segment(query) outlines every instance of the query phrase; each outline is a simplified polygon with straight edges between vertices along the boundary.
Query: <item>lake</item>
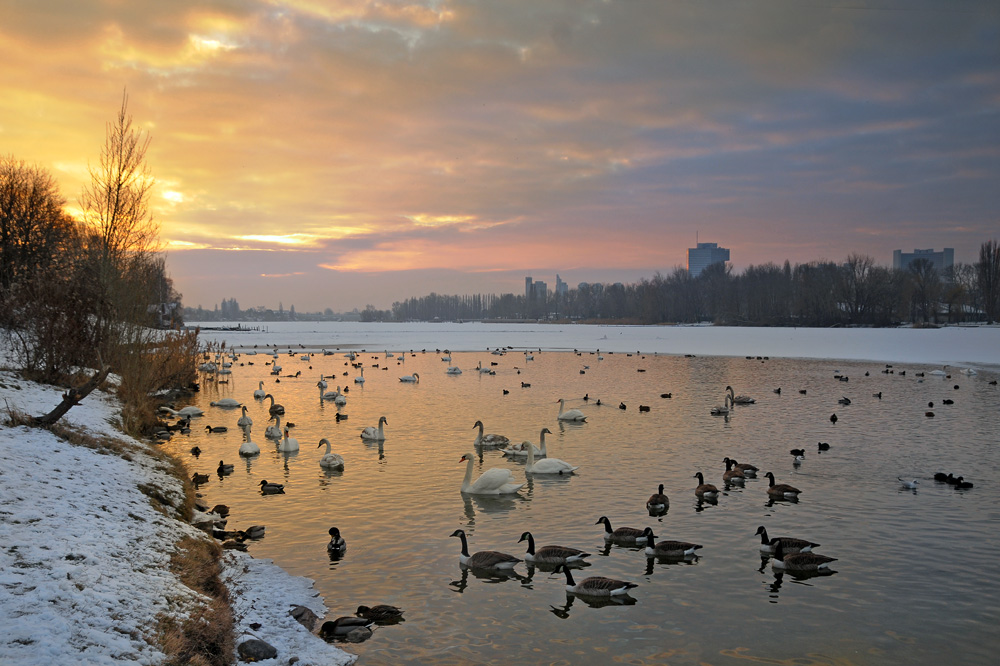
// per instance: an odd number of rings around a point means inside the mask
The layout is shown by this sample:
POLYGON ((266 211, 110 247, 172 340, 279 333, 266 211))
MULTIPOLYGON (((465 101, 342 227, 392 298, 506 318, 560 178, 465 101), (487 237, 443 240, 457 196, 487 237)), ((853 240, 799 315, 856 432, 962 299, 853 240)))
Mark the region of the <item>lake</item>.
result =
MULTIPOLYGON (((597 353, 582 351, 507 352, 453 352, 448 363, 436 351, 358 353, 366 381, 361 386, 342 352, 301 360, 302 349, 282 349, 280 377, 271 376, 270 354, 240 355, 226 384, 205 376, 196 404, 206 409, 187 435, 165 445, 212 479, 200 489, 208 503, 231 506, 230 528, 266 524, 266 537, 251 544, 250 552, 314 580, 333 617, 352 614, 357 606, 387 603, 406 609, 404 623, 378 628, 370 641, 344 646, 365 664, 430 663, 541 663, 726 664, 743 660, 804 664, 937 664, 947 655, 974 664, 993 664, 1000 645, 1000 568, 996 564, 999 493, 990 481, 1000 467, 1000 398, 995 373, 931 375, 934 366, 824 360, 597 353), (538 545, 561 544, 593 553, 576 579, 599 574, 639 584, 622 603, 597 603, 565 593, 565 577, 520 563, 509 577, 460 567, 457 528, 468 533, 470 550, 497 550, 523 557, 522 531, 532 531, 538 545), (473 451, 477 419, 491 432, 534 442, 546 426, 548 454, 581 467, 574 476, 526 479, 523 465, 492 450, 473 451), (835 558, 833 574, 809 577, 776 574, 758 551, 760 524, 773 536, 794 536, 821 543, 815 551, 835 558), (658 538, 701 543, 697 558, 679 562, 648 560, 641 548, 605 545, 601 515, 615 526, 652 527, 658 538), (515 497, 482 497, 461 494, 465 452, 475 455, 474 476, 492 467, 509 468, 525 485, 515 497), (301 451, 282 455, 264 436, 269 403, 251 398, 259 382, 285 406, 301 451), (222 396, 246 403, 261 455, 239 460, 238 412, 208 406, 222 396), (726 455, 761 467, 759 478, 725 490, 721 480, 726 455), (803 491, 798 502, 768 501, 766 471, 803 491), (317 442, 325 436, 345 459, 344 472, 323 471, 317 442), (728 418, 709 415, 712 407, 723 404, 727 384, 757 403, 736 406, 728 418), (316 384, 323 373, 331 387, 350 386, 344 408, 320 401, 316 384), (665 516, 650 517, 644 503, 661 482, 671 503, 665 516), (701 502, 693 495, 698 471, 723 491, 716 503, 701 502), (349 543, 343 559, 326 556, 327 530, 335 524, 349 543), (932 480, 936 471, 960 473, 976 486, 966 491, 932 480), (558 398, 588 415, 587 423, 557 422, 558 398), (364 443, 359 432, 386 416, 384 444, 364 443), (284 495, 260 495, 261 479, 286 484, 284 495), (213 474, 219 459, 237 463, 235 474, 221 478, 213 474), (898 476, 919 481, 916 491, 902 488, 898 476), (208 433, 204 425, 229 426, 228 433, 208 433), (805 448, 805 459, 795 464, 792 448, 805 448), (417 384, 400 383, 398 377, 418 373, 417 384), (462 375, 446 375, 449 364, 462 368, 462 375), (495 370, 495 375, 477 373, 476 364, 495 370), (203 452, 197 460, 188 451, 196 443, 203 452)), ((309 340, 317 350, 335 343, 309 340)))

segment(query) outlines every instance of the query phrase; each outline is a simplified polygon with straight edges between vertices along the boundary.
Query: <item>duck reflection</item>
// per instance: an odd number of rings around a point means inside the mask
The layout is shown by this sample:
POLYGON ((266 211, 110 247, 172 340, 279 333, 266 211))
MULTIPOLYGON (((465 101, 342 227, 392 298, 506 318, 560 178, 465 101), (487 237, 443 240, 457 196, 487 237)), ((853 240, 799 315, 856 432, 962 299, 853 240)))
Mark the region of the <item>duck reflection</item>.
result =
POLYGON ((577 599, 591 608, 601 608, 609 606, 627 606, 634 605, 638 602, 635 598, 628 595, 617 595, 609 597, 599 597, 577 596, 567 593, 565 605, 557 606, 550 605, 550 612, 562 619, 568 619, 570 615, 570 611, 577 599))

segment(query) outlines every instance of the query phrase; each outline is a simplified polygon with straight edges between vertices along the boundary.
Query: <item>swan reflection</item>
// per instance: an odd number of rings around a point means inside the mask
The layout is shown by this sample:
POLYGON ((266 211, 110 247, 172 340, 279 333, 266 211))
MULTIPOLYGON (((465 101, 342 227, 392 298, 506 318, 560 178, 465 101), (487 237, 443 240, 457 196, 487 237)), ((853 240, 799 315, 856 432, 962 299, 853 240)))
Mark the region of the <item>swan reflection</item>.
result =
POLYGON ((465 515, 469 526, 474 525, 477 510, 487 514, 499 514, 509 512, 515 509, 518 502, 526 500, 517 495, 473 495, 462 493, 465 515))

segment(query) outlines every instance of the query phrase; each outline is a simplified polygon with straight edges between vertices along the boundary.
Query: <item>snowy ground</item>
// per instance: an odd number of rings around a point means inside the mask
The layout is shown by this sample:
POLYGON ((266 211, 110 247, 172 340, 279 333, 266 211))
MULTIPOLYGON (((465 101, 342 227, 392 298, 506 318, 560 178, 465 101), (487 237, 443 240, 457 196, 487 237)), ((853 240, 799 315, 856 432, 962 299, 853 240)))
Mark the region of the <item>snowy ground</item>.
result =
MULTIPOLYGON (((150 641, 155 617, 161 613, 182 615, 199 596, 170 573, 167 566, 175 542, 184 534, 202 534, 189 525, 157 512, 137 486, 151 483, 167 493, 181 493, 180 484, 151 456, 130 453, 131 460, 70 444, 43 429, 0 426, 0 561, 0 663, 5 666, 35 664, 156 664, 164 657, 150 641)), ((349 665, 355 658, 311 634, 288 614, 293 605, 305 605, 321 617, 327 612, 308 579, 294 578, 270 562, 231 552, 226 555, 225 576, 232 592, 238 628, 277 647, 279 658, 259 663, 286 664, 295 656, 300 664, 349 665), (252 622, 262 625, 256 632, 250 629, 252 622)), ((33 415, 45 413, 61 401, 61 390, 19 380, 10 373, 0 372, 0 390, 5 412, 11 408, 33 415)), ((94 392, 65 416, 66 421, 96 434, 108 434, 130 442, 110 426, 117 407, 107 396, 94 392)))

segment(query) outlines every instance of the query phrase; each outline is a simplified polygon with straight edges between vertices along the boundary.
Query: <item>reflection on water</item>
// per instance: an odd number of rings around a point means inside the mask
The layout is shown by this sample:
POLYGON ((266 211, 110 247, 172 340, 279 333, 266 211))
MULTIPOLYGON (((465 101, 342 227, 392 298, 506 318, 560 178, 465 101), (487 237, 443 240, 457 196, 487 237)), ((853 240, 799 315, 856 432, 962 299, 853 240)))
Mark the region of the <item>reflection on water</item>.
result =
POLYGON ((366 382, 353 384, 360 372, 341 355, 279 354, 280 376, 271 375, 270 355, 240 356, 224 385, 205 377, 198 403, 207 414, 166 445, 210 480, 199 487, 207 503, 230 505, 229 530, 266 524, 266 537, 250 542, 250 552, 315 580, 334 617, 352 614, 358 605, 391 604, 406 609, 408 622, 380 628, 367 643, 349 646, 365 664, 430 663, 608 663, 612 655, 634 663, 719 663, 734 656, 777 663, 813 663, 822 655, 870 655, 859 662, 934 664, 959 649, 964 663, 991 664, 1000 645, 994 626, 1000 614, 1000 577, 995 576, 1000 491, 983 481, 1000 468, 1000 418, 1000 393, 988 374, 944 380, 877 372, 877 364, 606 354, 600 363, 589 353, 585 375, 575 354, 544 352, 527 362, 523 354, 455 353, 447 365, 434 352, 388 357, 382 352, 357 354, 366 382), (462 569, 452 531, 463 528, 474 544, 522 557, 522 532, 594 553, 589 572, 639 583, 627 598, 592 599, 567 595, 563 577, 520 562, 511 574, 462 569), (761 523, 770 531, 821 542, 818 552, 838 558, 838 575, 774 573, 754 532, 761 523), (581 465, 574 477, 525 477, 524 461, 508 460, 495 449, 474 447, 478 419, 513 442, 534 441, 546 426, 548 454, 581 465), (649 559, 641 547, 606 543, 594 520, 605 514, 618 526, 652 527, 657 535, 704 544, 696 558, 676 560, 649 559), (476 475, 494 466, 509 469, 524 486, 512 496, 462 495, 463 454, 473 451, 476 475), (252 398, 259 384, 287 409, 281 421, 302 444, 301 451, 281 453, 265 435, 270 401, 252 398), (239 413, 208 406, 226 396, 247 404, 260 454, 236 461, 243 434, 234 426, 239 413), (760 467, 759 478, 726 487, 720 462, 726 456, 760 467), (724 419, 709 415, 729 384, 757 399, 754 405, 736 405, 724 419), (803 491, 798 502, 767 496, 767 472, 803 491), (336 524, 351 547, 340 559, 327 556, 328 529, 336 524), (320 468, 322 437, 346 460, 343 471, 320 468), (670 511, 651 515, 644 504, 660 482, 670 500, 670 511), (932 480, 935 471, 962 473, 977 485, 968 491, 932 480), (320 373, 347 398, 343 406, 316 397, 320 373), (694 473, 700 470, 721 492, 711 501, 696 497, 694 473), (588 415, 585 423, 557 421, 558 399, 588 415), (385 441, 362 440, 361 429, 386 416, 385 441), (260 495, 261 479, 284 484, 285 495, 260 495), (961 558, 942 556, 949 542, 968 545, 961 558), (214 475, 219 459, 236 463, 232 474, 214 475), (919 480, 918 491, 900 488, 899 477, 919 480), (207 433, 205 423, 230 427, 227 433, 207 433), (923 416, 931 400, 938 404, 934 420, 923 416), (446 375, 449 364, 466 369, 462 375, 446 375), (401 383, 397 377, 418 374, 419 382, 401 383), (806 449, 799 462, 788 451, 806 449), (497 374, 475 372, 478 363, 497 374), (795 632, 772 631, 792 623, 795 632))

